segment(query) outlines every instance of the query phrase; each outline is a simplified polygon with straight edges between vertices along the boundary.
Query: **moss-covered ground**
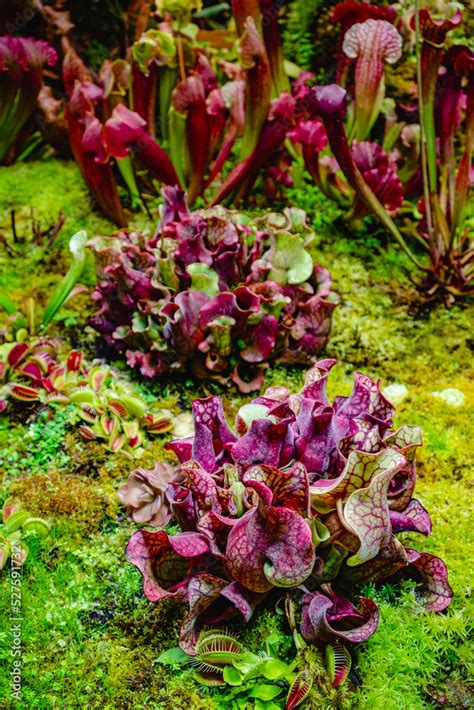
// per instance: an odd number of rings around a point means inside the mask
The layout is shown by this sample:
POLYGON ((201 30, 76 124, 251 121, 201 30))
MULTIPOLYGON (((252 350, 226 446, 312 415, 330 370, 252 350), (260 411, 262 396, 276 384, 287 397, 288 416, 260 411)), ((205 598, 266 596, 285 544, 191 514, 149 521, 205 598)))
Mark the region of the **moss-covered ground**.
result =
MULTIPOLYGON (((380 628, 356 654, 356 667, 363 687, 313 700, 313 707, 406 710, 436 707, 471 707, 469 626, 473 616, 471 593, 472 526, 469 515, 470 488, 469 469, 473 451, 474 383, 472 361, 472 310, 456 306, 447 311, 442 305, 419 309, 404 270, 407 266, 397 250, 368 228, 348 232, 332 209, 309 187, 291 192, 289 200, 308 211, 318 236, 314 251, 318 261, 331 269, 335 289, 343 297, 334 319, 333 336, 325 355, 340 361, 331 378, 331 393, 348 394, 354 371, 361 370, 387 384, 405 384, 409 393, 398 409, 397 422, 422 425, 425 445, 419 453, 417 496, 433 515, 432 537, 412 540, 417 547, 442 556, 448 566, 455 599, 446 614, 430 615, 419 609, 412 584, 364 589, 381 607, 380 628), (464 403, 456 409, 431 394, 452 387, 464 393, 464 403)), ((52 521, 51 538, 34 544, 22 572, 22 612, 23 686, 21 703, 10 704, 11 677, 10 574, 8 568, 0 574, 0 696, 8 708, 141 708, 202 710, 221 707, 218 694, 205 692, 189 678, 156 663, 160 652, 175 645, 181 610, 166 603, 154 605, 142 597, 139 573, 124 561, 123 549, 132 529, 117 499, 116 490, 136 464, 146 465, 162 453, 162 440, 137 463, 81 441, 68 424, 68 410, 60 409, 24 421, 0 418, 0 496, 16 495, 30 511, 52 521)), ((0 171, 0 234, 11 248, 0 245, 0 285, 15 299, 32 294, 42 304, 66 267, 67 240, 79 228, 107 235, 113 228, 94 211, 74 164, 46 162, 17 165, 0 171), (57 237, 46 247, 60 211, 66 219, 57 237), (11 210, 15 210, 16 242, 12 236, 11 210)), ((62 311, 52 328, 93 349, 94 337, 84 326, 89 300, 82 294, 62 311)), ((176 411, 196 396, 208 395, 209 389, 185 380, 171 384, 158 383, 146 389, 176 411)), ((257 650, 263 636, 278 622, 269 613, 261 613, 245 633, 246 642, 257 650)), ((274 368, 268 376, 268 384, 291 383, 297 389, 303 380, 303 371, 274 368)), ((227 395, 228 411, 235 411, 242 399, 233 391, 227 395)), ((84 281, 93 283, 92 265, 84 281)))

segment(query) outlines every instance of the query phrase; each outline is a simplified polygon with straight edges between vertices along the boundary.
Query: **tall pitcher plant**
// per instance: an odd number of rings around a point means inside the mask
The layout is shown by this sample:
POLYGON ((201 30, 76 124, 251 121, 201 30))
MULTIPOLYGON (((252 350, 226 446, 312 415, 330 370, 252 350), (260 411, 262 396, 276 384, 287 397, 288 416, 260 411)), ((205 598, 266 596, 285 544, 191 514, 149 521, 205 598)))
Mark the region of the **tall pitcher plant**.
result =
POLYGON ((305 118, 289 136, 300 145, 307 168, 322 191, 346 210, 349 219, 373 213, 422 274, 414 282, 429 299, 440 296, 449 304, 457 297, 473 293, 474 252, 467 228, 463 222, 470 184, 474 123, 474 53, 465 45, 445 46, 449 33, 461 24, 461 12, 447 4, 443 11, 449 15, 438 20, 425 8, 420 8, 417 0, 411 22, 415 35, 417 105, 409 109, 399 105, 391 116, 385 100, 384 63, 396 64, 402 53, 402 38, 394 22, 372 16, 364 20, 355 13, 364 3, 342 3, 336 7, 351 11, 355 21, 345 32, 341 46, 345 61, 354 61, 354 102, 349 102, 343 79, 337 84, 304 89, 301 103, 305 118), (385 120, 385 133, 381 142, 374 141, 370 134, 377 121, 379 127, 385 120), (428 259, 418 255, 420 244, 428 259), (327 143, 332 154, 328 156, 327 143))

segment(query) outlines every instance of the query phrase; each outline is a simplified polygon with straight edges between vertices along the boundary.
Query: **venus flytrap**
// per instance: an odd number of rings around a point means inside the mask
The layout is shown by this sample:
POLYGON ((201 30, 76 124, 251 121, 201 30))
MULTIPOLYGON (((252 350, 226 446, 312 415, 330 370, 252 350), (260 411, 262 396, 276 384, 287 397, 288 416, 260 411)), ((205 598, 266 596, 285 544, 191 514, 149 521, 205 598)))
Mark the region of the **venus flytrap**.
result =
POLYGON ((153 410, 141 397, 130 382, 115 370, 100 363, 89 364, 83 360, 82 354, 76 351, 68 351, 64 343, 58 339, 39 338, 7 347, 6 361, 0 362, 0 372, 2 385, 0 389, 0 412, 16 406, 74 405, 74 419, 78 426, 78 433, 86 440, 97 440, 113 453, 120 450, 131 457, 140 456, 151 436, 171 430, 172 424, 168 414, 153 410))
POLYGON ((311 677, 307 671, 296 673, 296 660, 287 663, 280 659, 271 648, 270 639, 265 639, 265 649, 258 653, 254 653, 245 648, 235 635, 226 630, 214 629, 200 631, 196 646, 196 655, 183 654, 179 648, 171 649, 161 654, 157 661, 164 664, 183 665, 187 662, 193 669, 193 676, 198 683, 211 687, 219 686, 221 702, 239 701, 239 708, 245 703, 251 703, 255 707, 261 707, 257 702, 262 701, 262 707, 293 709, 302 704, 308 696, 312 683, 311 677), (286 701, 280 697, 289 685, 286 701), (276 703, 270 702, 277 698, 276 703))
POLYGON ((37 517, 33 517, 25 510, 21 506, 19 501, 9 498, 4 502, 2 513, 2 523, 0 526, 0 571, 5 568, 10 556, 14 555, 15 565, 18 566, 23 565, 29 555, 28 541, 29 537, 33 535, 43 538, 49 536, 50 525, 47 521, 37 517))

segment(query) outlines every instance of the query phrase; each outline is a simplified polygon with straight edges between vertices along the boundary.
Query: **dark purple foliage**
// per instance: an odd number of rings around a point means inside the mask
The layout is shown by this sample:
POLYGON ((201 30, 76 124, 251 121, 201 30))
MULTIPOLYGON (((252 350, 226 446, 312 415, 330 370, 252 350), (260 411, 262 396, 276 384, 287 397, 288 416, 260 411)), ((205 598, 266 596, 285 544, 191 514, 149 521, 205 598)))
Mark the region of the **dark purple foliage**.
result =
POLYGON ((440 611, 448 607, 452 595, 445 565, 438 557, 405 547, 394 535, 405 530, 430 534, 432 524, 426 510, 412 497, 415 484, 415 453, 422 440, 419 428, 406 426, 393 430, 394 406, 381 394, 379 383, 357 373, 351 395, 328 401, 325 384, 335 360, 321 360, 308 372, 303 390, 293 395, 284 387, 272 387, 237 411, 234 433, 226 421, 220 397, 212 397, 193 402, 194 436, 167 444, 181 462, 173 474, 167 472, 168 487, 157 495, 167 520, 170 514, 184 531, 171 537, 164 530, 135 532, 127 546, 127 558, 142 572, 145 593, 151 601, 169 596, 189 604, 190 610, 181 630, 180 645, 193 654, 197 633, 204 624, 219 623, 237 611, 248 621, 254 608, 272 590, 300 589, 302 609, 301 634, 309 643, 363 642, 376 630, 380 614, 373 600, 361 598, 357 607, 344 596, 353 584, 411 576, 421 583, 418 593, 429 610, 440 611))
POLYGON ((89 244, 98 257, 98 284, 93 297, 99 306, 91 322, 109 345, 125 353, 130 366, 139 366, 142 375, 153 376, 172 371, 189 371, 198 377, 226 381, 232 378, 242 390, 259 388, 268 361, 310 364, 329 339, 332 311, 339 300, 332 291, 329 271, 314 263, 306 247, 311 234, 301 210, 292 209, 281 215, 271 214, 246 225, 242 215, 221 208, 189 214, 183 192, 176 188, 166 188, 160 228, 151 240, 133 231, 110 238, 96 238, 89 244))

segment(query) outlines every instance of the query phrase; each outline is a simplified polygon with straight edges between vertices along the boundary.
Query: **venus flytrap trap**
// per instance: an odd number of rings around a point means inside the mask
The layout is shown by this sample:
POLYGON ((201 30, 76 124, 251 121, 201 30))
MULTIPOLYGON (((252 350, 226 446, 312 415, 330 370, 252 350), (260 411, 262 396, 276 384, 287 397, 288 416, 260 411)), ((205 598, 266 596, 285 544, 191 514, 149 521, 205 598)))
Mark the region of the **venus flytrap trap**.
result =
POLYGON ((196 646, 196 655, 185 654, 179 647, 170 649, 162 653, 158 659, 158 663, 180 666, 191 665, 193 678, 200 684, 210 687, 220 687, 220 701, 232 707, 245 708, 251 703, 251 707, 269 710, 273 708, 284 708, 290 710, 299 706, 308 698, 312 683, 311 674, 306 670, 297 673, 297 660, 288 663, 278 658, 272 647, 272 637, 265 639, 265 649, 258 653, 251 652, 232 634, 226 630, 214 629, 200 631, 196 646))
POLYGON ((131 457, 140 456, 152 437, 172 429, 173 425, 168 412, 156 410, 144 400, 130 381, 120 372, 101 362, 86 362, 81 352, 73 350, 60 338, 47 336, 44 332, 61 307, 76 289, 85 265, 87 233, 81 230, 70 240, 71 266, 49 300, 39 320, 33 299, 26 300, 24 311, 19 311, 6 293, 0 294, 0 304, 8 314, 8 324, 1 333, 0 354, 0 412, 8 413, 14 407, 38 408, 51 405, 74 406, 74 423, 78 424, 78 433, 86 440, 97 440, 112 452, 121 451, 131 457))
POLYGON ((2 513, 2 523, 0 526, 0 571, 4 569, 11 555, 15 553, 15 564, 18 566, 24 564, 29 554, 28 541, 30 536, 34 535, 44 538, 49 535, 50 525, 47 521, 37 517, 33 517, 22 507, 20 502, 10 498, 4 502, 2 513))
POLYGON ((68 350, 63 342, 57 339, 42 338, 9 346, 6 358, 0 365, 2 384, 0 388, 0 411, 8 411, 14 406, 29 406, 74 405, 74 423, 78 425, 78 432, 84 440, 97 440, 112 452, 121 451, 131 457, 141 456, 151 437, 172 429, 173 424, 167 413, 153 410, 137 392, 133 385, 119 372, 99 362, 87 363, 79 352, 68 350))

